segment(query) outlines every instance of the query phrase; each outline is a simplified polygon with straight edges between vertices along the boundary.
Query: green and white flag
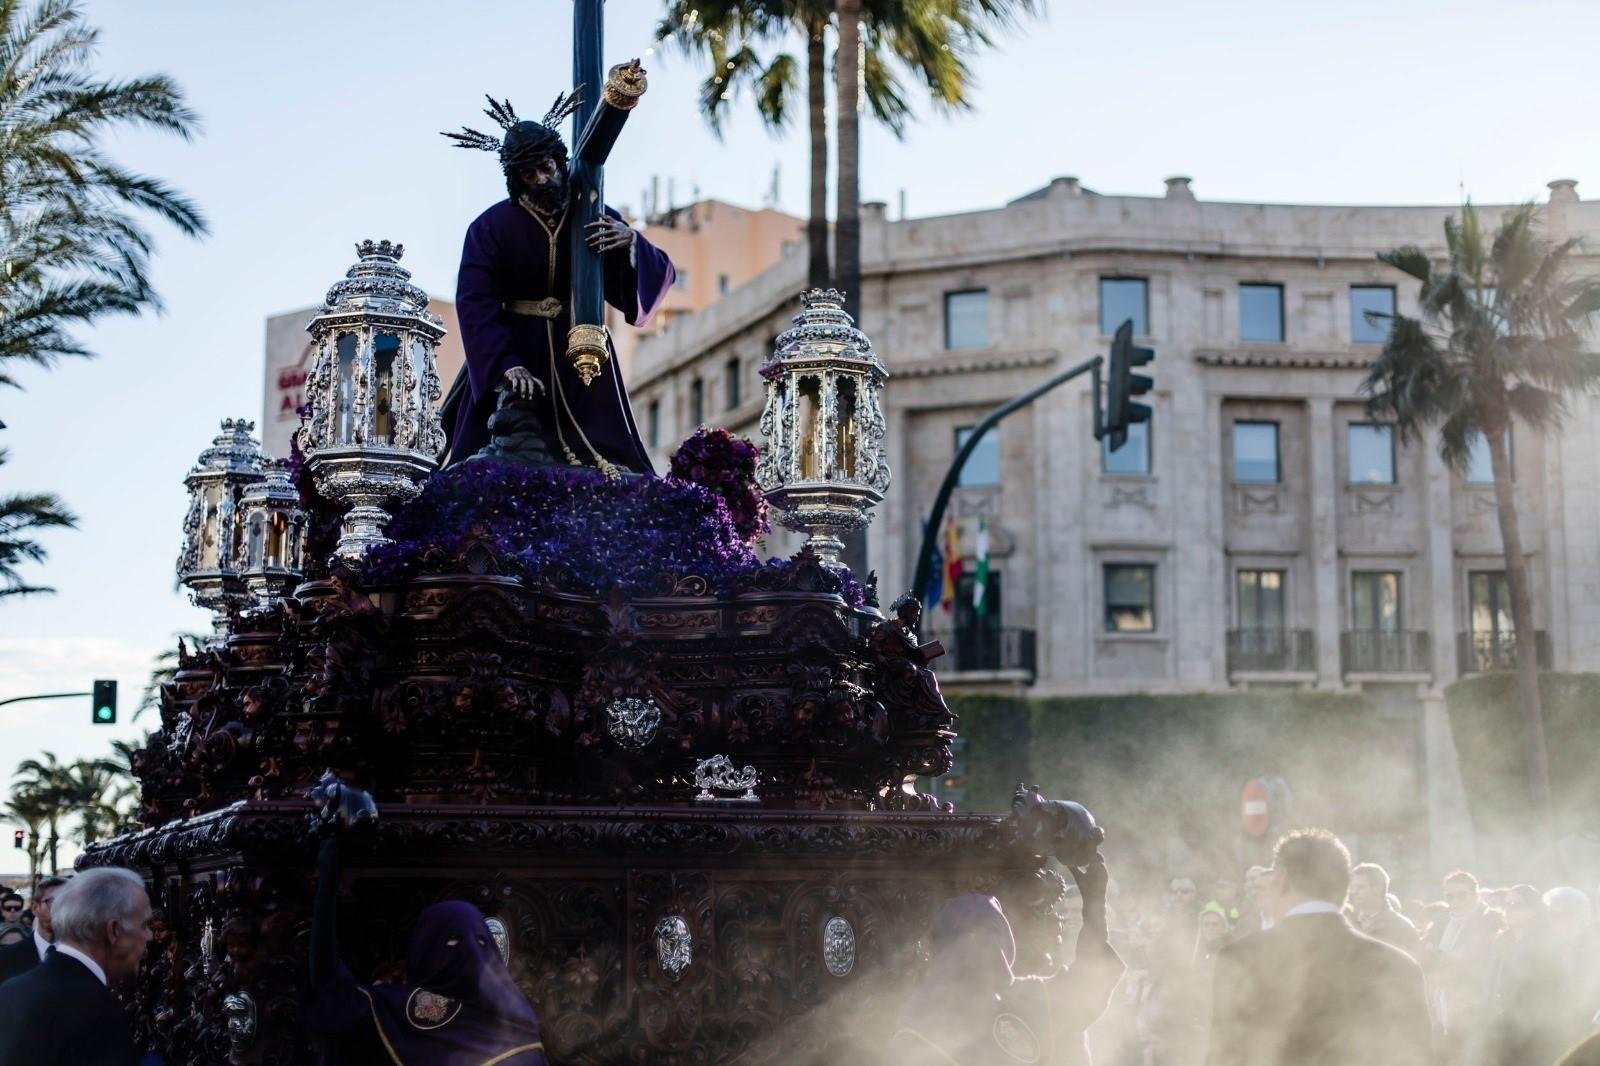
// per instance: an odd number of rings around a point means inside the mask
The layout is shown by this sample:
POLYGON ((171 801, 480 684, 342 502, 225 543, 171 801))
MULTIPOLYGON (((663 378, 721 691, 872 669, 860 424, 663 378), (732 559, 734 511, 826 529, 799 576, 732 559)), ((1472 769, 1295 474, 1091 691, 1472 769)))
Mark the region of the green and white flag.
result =
POLYGON ((986 589, 989 572, 989 539, 985 519, 979 516, 975 546, 976 568, 973 590, 973 605, 975 613, 980 616, 985 614, 987 607, 986 589))

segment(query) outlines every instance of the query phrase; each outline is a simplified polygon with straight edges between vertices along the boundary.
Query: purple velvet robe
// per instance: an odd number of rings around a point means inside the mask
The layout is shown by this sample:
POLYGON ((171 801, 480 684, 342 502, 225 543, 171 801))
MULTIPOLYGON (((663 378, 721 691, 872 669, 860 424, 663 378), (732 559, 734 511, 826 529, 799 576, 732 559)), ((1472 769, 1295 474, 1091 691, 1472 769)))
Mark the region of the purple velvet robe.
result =
MULTIPOLYGON (((598 379, 584 386, 565 354, 570 324, 571 266, 566 227, 572 223, 571 211, 553 228, 509 198, 490 207, 471 224, 466 235, 458 278, 456 308, 467 362, 444 407, 445 429, 451 443, 449 463, 462 462, 488 443, 487 421, 496 404, 495 389, 508 369, 523 366, 546 386, 540 400, 552 454, 561 460, 597 466, 597 456, 639 473, 654 473, 638 431, 613 350, 598 379), (549 297, 560 300, 563 308, 554 319, 515 314, 504 309, 511 301, 536 301, 549 297)), ((632 263, 625 248, 604 254, 604 298, 633 325, 644 325, 657 310, 677 275, 669 257, 640 236, 636 236, 632 263)))

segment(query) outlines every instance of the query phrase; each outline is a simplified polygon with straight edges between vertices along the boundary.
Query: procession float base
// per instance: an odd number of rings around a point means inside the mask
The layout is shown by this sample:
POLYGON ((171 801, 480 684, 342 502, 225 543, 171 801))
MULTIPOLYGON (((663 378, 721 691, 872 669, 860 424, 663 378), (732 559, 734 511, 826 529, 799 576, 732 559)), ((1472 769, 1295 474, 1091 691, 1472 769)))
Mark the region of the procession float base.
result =
MULTIPOLYGON (((1011 819, 947 814, 439 806, 384 807, 376 832, 348 865, 339 924, 343 956, 364 981, 400 978, 411 925, 424 906, 442 899, 468 899, 499 924, 511 972, 539 1014, 551 1063, 875 1062, 891 1031, 903 997, 921 978, 928 923, 941 901, 977 890, 997 895, 1035 957, 1018 963, 1044 965, 1038 946, 1056 943, 1053 887, 1017 840, 1011 819)), ((314 1043, 300 1028, 313 875, 303 828, 306 804, 244 802, 121 841, 97 858, 147 869, 162 895, 160 952, 141 977, 136 1007, 168 1063, 315 1063, 314 1043)))
MULTIPOLYGON (((346 840, 338 948, 359 981, 401 979, 409 930, 428 903, 466 898, 497 923, 510 969, 538 1012, 552 1063, 871 1062, 922 969, 929 920, 945 897, 975 890, 997 895, 1018 931, 1019 973, 1046 969, 1061 940, 1052 908, 1063 888, 1015 817, 958 815, 914 790, 916 778, 948 770, 954 721, 910 626, 883 618, 866 583, 804 551, 790 560, 759 562, 727 501, 697 485, 474 460, 435 476, 360 566, 317 571, 277 605, 237 618, 227 639, 184 654, 162 697, 161 726, 135 758, 147 829, 92 848, 83 863, 131 865, 150 876, 159 928, 132 1002, 141 1035, 171 1064, 316 1062, 315 1042, 302 1026, 317 846, 306 793, 328 770, 374 797, 377 825, 346 840)), ((337 514, 310 498, 310 536, 330 546, 337 514)))

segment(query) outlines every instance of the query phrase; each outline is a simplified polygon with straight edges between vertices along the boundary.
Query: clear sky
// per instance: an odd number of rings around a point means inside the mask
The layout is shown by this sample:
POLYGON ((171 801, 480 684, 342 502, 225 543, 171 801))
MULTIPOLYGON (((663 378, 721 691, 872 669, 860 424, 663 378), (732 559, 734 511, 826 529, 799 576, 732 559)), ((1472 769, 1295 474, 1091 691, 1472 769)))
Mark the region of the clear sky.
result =
MULTIPOLYGON (((103 752, 109 739, 154 723, 127 723, 150 661, 178 631, 204 629, 207 619, 173 588, 186 470, 226 416, 260 417, 264 318, 315 303, 353 260, 353 242, 366 237, 400 240, 418 283, 448 297, 464 226, 503 189, 493 157, 451 149, 435 131, 483 124, 482 93, 511 98, 524 116, 538 116, 570 81, 568 0, 276 0, 87 0, 86 13, 104 31, 98 69, 109 77, 162 71, 177 78, 206 126, 194 143, 131 135, 114 146, 122 161, 176 183, 206 210, 214 234, 194 243, 163 230, 154 272, 166 313, 104 323, 89 338, 100 358, 19 374, 26 390, 0 392, 0 445, 12 450, 0 491, 56 490, 82 518, 79 530, 48 536, 49 562, 28 576, 58 586, 59 595, 0 604, 0 696, 86 688, 94 676, 120 679, 124 717, 117 732, 90 727, 88 699, 0 707, 0 781, 16 762, 47 748, 65 759, 103 752)), ((1351 0, 1331 5, 1266 0, 1051 2, 1045 15, 981 60, 973 112, 915 123, 902 143, 870 124, 863 128, 863 195, 921 215, 991 207, 1066 174, 1105 194, 1161 195, 1165 176, 1189 174, 1200 199, 1329 203, 1455 203, 1462 189, 1481 203, 1541 198, 1548 179, 1579 178, 1579 194, 1600 195, 1600 138, 1595 137, 1593 64, 1600 9, 1592 0, 1351 0)), ((804 215, 807 184, 803 112, 787 135, 775 140, 742 108, 723 142, 708 134, 695 109, 695 63, 675 55, 646 57, 652 85, 607 168, 610 202, 636 208, 651 174, 673 183, 679 203, 698 193, 756 206, 780 173, 779 207, 804 215)), ((607 62, 645 53, 661 4, 655 0, 609 0, 607 62)))

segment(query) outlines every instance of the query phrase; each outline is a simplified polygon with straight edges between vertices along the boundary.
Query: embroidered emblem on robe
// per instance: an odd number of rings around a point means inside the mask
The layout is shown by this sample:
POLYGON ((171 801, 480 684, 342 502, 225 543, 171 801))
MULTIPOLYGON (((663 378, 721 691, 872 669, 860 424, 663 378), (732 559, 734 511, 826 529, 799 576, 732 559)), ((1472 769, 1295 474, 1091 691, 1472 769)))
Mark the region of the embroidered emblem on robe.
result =
POLYGON ((461 1004, 454 1000, 419 988, 412 993, 407 1004, 407 1017, 412 1025, 422 1029, 437 1028, 446 1023, 460 1010, 461 1004))
POLYGON ((1041 1050, 1039 1039, 1025 1022, 1015 1014, 1001 1013, 995 1017, 993 1031, 995 1042, 1002 1052, 1015 1061, 1026 1063, 1040 1062, 1041 1050))

